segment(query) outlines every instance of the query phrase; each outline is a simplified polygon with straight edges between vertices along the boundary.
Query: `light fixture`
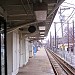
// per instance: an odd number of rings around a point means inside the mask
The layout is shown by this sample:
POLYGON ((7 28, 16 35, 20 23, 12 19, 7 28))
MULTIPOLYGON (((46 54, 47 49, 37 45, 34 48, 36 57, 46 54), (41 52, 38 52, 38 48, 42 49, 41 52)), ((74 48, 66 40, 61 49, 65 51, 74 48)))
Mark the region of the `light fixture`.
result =
POLYGON ((37 37, 30 37, 28 38, 32 38, 32 39, 37 37))
POLYGON ((41 10, 39 11, 35 11, 36 19, 38 21, 42 21, 46 20, 47 15, 47 11, 41 10))
POLYGON ((39 36, 43 36, 45 35, 41 35, 39 36))
POLYGON ((38 37, 43 39, 45 38, 43 37, 38 37))
POLYGON ((46 39, 46 37, 43 38, 46 39))
POLYGON ((37 21, 42 21, 46 20, 47 15, 47 11, 48 7, 47 9, 47 3, 43 2, 43 0, 39 0, 41 1, 39 3, 35 3, 33 4, 33 8, 36 18, 37 21))
POLYGON ((46 32, 40 32, 40 34, 44 34, 46 32))
POLYGON ((46 24, 51 24, 48 22, 46 22, 46 24))
POLYGON ((45 26, 39 26, 39 30, 45 30, 45 26))

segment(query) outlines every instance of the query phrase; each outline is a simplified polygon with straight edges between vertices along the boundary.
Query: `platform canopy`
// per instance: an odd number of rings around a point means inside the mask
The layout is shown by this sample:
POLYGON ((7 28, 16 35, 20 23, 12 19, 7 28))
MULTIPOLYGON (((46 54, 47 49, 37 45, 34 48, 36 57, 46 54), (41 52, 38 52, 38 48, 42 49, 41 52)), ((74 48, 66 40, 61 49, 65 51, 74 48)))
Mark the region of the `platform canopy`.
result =
POLYGON ((62 3, 64 0, 1 0, 0 3, 0 15, 4 17, 6 19, 7 23, 7 32, 9 33, 16 29, 19 29, 20 32, 24 34, 25 34, 25 36, 32 40, 34 40, 43 39, 47 34, 49 30, 55 16, 59 7, 62 3), (33 29, 35 29, 33 33, 29 32, 28 28, 31 26, 32 26, 36 27, 33 29))

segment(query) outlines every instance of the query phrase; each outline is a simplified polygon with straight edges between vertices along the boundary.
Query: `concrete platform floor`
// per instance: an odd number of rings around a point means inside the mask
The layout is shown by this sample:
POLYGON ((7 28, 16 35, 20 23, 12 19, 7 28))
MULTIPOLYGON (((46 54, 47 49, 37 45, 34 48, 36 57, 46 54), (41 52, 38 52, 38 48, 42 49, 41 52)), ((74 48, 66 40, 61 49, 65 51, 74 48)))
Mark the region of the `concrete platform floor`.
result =
POLYGON ((36 56, 29 59, 29 61, 27 65, 21 68, 20 69, 19 73, 16 75, 55 75, 53 71, 52 67, 49 61, 46 53, 44 48, 41 48, 38 52, 37 50, 36 56))

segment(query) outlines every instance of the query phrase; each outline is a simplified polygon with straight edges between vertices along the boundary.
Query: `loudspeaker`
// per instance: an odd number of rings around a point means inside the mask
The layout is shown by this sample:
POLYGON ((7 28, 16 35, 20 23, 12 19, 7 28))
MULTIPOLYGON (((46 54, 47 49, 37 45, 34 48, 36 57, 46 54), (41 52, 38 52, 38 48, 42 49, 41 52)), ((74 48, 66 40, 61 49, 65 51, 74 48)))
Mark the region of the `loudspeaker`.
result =
POLYGON ((29 32, 32 33, 36 31, 36 27, 34 26, 30 26, 28 29, 29 32))

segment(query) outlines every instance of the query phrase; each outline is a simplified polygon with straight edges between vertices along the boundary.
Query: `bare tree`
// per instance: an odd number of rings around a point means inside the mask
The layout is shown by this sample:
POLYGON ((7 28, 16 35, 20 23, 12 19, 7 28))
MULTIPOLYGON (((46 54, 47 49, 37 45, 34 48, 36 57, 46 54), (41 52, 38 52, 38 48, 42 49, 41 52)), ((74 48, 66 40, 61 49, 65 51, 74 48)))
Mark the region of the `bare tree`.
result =
POLYGON ((64 41, 67 42, 68 42, 68 33, 69 35, 69 42, 72 43, 73 41, 73 28, 71 26, 69 29, 69 33, 68 31, 68 27, 65 27, 64 32, 64 41))

